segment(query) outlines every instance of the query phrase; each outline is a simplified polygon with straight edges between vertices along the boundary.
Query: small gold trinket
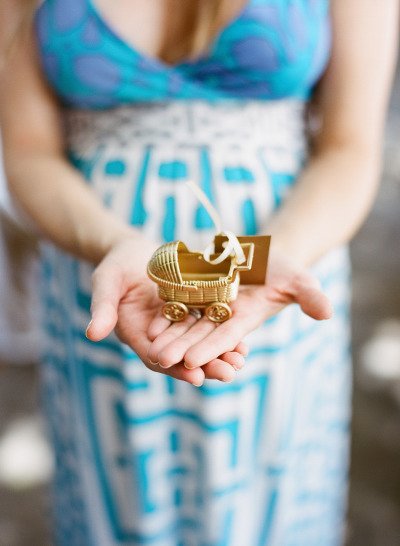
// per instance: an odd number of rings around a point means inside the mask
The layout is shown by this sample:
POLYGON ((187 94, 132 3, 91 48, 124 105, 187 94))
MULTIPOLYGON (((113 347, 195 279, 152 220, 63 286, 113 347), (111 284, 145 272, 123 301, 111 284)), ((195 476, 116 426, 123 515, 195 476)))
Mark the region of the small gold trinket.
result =
POLYGON ((213 322, 218 322, 216 323, 223 322, 229 319, 232 315, 232 311, 230 307, 225 303, 221 302, 217 302, 209 305, 206 309, 206 314, 207 318, 213 322))
POLYGON ((189 311, 186 305, 180 302, 176 301, 174 302, 168 302, 163 306, 162 311, 165 317, 170 320, 174 322, 180 321, 184 319, 188 315, 189 311))
POLYGON ((246 272, 246 284, 264 284, 265 278, 270 236, 236 237, 228 231, 217 235, 212 246, 215 252, 211 253, 209 249, 203 253, 189 251, 184 242, 178 241, 165 244, 157 249, 150 260, 147 269, 148 275, 158 286, 159 297, 166 302, 162 310, 165 317, 169 320, 175 322, 183 320, 191 309, 203 310, 208 319, 217 323, 221 323, 227 320, 233 315, 229 303, 236 299, 240 282, 240 272, 246 272), (232 253, 227 245, 231 242, 232 237, 235 241, 236 247, 232 253))

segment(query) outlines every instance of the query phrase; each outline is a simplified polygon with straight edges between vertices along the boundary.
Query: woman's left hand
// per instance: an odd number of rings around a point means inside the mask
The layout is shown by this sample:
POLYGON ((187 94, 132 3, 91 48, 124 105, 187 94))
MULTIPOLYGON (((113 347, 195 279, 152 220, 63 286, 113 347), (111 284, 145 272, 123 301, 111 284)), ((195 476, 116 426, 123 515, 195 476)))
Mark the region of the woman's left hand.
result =
POLYGON ((294 303, 298 303, 304 313, 317 320, 325 320, 330 318, 332 313, 330 302, 320 289, 318 281, 303 267, 297 265, 280 252, 275 250, 270 252, 268 279, 267 284, 260 286, 240 286, 238 298, 231 305, 233 317, 220 325, 211 322, 205 317, 201 318, 189 329, 182 334, 174 324, 170 326, 163 317, 157 316, 149 326, 148 335, 153 342, 149 350, 149 357, 167 369, 183 361, 188 369, 202 366, 228 351, 232 351, 243 338, 266 320, 276 314, 288 305, 294 303))

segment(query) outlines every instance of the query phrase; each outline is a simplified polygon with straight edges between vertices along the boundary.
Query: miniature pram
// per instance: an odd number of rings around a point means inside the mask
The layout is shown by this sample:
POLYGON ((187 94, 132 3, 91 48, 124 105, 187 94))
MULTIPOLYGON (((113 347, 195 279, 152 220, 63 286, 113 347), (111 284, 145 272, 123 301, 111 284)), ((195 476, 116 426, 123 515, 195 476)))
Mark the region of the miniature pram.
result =
POLYGON ((216 227, 216 234, 213 241, 203 252, 191 252, 181 240, 164 244, 156 250, 149 262, 147 269, 148 275, 158 286, 159 297, 166 302, 162 309, 164 316, 174 322, 183 320, 191 310, 196 310, 200 316, 202 310, 212 322, 220 323, 229 319, 233 315, 229 303, 237 298, 240 281, 244 284, 265 284, 270 241, 270 236, 265 235, 247 236, 236 236, 233 232, 222 229, 219 215, 202 190, 191 181, 185 182, 196 195, 208 212, 216 227))
MULTIPOLYGON (((232 311, 228 304, 236 299, 240 281, 238 272, 251 270, 254 253, 254 244, 250 242, 239 244, 242 250, 244 262, 239 264, 236 255, 228 255, 225 259, 217 260, 222 254, 210 254, 210 261, 206 260, 203 253, 189 251, 186 245, 180 241, 176 241, 162 245, 154 253, 148 265, 148 275, 158 286, 159 297, 166 301, 162 310, 165 317, 172 321, 182 321, 189 312, 189 308, 197 308, 205 311, 205 315, 212 321, 220 323, 231 317, 232 311)), ((216 247, 216 239, 213 243, 216 247)))

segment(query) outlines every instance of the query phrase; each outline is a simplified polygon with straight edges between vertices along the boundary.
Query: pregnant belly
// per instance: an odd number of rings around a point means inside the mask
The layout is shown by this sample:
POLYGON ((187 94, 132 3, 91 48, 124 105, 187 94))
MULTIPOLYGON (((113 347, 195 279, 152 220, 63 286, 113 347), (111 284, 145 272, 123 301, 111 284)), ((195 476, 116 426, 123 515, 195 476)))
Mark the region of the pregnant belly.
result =
POLYGON ((180 101, 164 103, 133 105, 105 111, 69 111, 65 113, 67 145, 70 158, 105 204, 128 222, 140 228, 153 239, 168 241, 180 239, 197 248, 207 245, 214 232, 214 226, 207 212, 185 182, 190 179, 197 183, 217 209, 221 217, 223 228, 247 235, 262 232, 270 214, 286 197, 296 179, 305 157, 304 118, 304 102, 290 101, 256 102, 230 101, 215 103, 180 101))

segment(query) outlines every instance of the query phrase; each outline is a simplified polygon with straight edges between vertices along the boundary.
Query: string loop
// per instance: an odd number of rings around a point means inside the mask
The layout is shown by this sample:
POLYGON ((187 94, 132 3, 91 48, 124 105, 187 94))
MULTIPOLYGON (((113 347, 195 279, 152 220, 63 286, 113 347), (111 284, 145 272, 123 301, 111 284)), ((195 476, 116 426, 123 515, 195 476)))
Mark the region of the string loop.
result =
POLYGON ((186 183, 196 196, 205 208, 213 222, 215 226, 217 234, 225 235, 229 240, 223 243, 224 250, 220 255, 212 260, 210 255, 215 253, 215 246, 213 242, 209 244, 203 252, 203 256, 206 261, 212 264, 218 264, 222 262, 230 256, 235 258, 237 264, 243 264, 246 260, 243 250, 237 237, 232 231, 222 229, 222 224, 220 216, 202 189, 191 180, 186 182, 186 183))

